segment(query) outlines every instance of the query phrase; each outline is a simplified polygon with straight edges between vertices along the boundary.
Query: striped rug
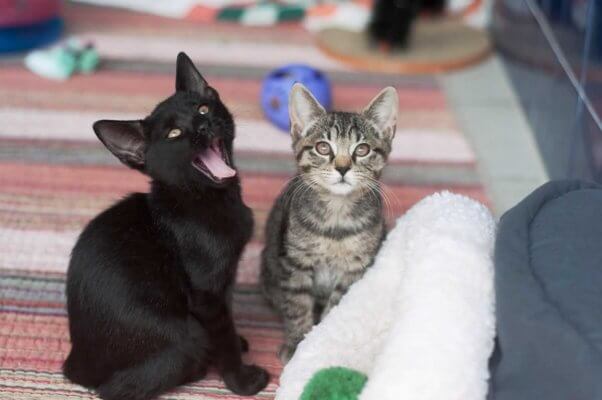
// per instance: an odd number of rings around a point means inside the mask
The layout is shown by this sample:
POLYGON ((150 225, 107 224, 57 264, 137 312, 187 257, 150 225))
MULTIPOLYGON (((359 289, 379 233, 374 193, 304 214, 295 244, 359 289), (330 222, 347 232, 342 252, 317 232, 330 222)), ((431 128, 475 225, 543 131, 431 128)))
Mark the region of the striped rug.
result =
MULTIPOLYGON (((361 109, 384 85, 396 85, 400 96, 400 124, 386 178, 388 203, 387 216, 391 222, 420 198, 446 188, 488 202, 475 170, 475 157, 451 114, 436 78, 374 75, 351 71, 322 55, 312 44, 311 38, 297 26, 282 25, 272 29, 246 29, 236 25, 207 25, 67 3, 65 13, 70 33, 94 39, 104 59, 101 70, 90 76, 78 76, 62 84, 44 80, 25 71, 19 58, 0 59, 0 399, 93 399, 95 395, 62 379, 59 366, 70 348, 64 304, 64 278, 70 250, 80 230, 94 215, 131 191, 146 191, 148 183, 145 177, 120 165, 97 141, 90 126, 98 118, 139 118, 148 113, 156 102, 173 92, 175 55, 181 50, 187 51, 233 111, 239 124, 235 146, 238 164, 241 171, 245 202, 253 208, 258 228, 241 261, 234 315, 241 333, 249 339, 252 349, 247 359, 268 369, 274 375, 269 387, 255 398, 273 399, 281 366, 275 354, 282 340, 282 324, 257 293, 258 260, 266 217, 273 200, 294 171, 288 137, 265 121, 257 103, 262 76, 282 62, 305 61, 324 69, 333 80, 335 105, 342 109, 361 109)), ((166 394, 163 399, 234 399, 214 373, 209 378, 166 394)))

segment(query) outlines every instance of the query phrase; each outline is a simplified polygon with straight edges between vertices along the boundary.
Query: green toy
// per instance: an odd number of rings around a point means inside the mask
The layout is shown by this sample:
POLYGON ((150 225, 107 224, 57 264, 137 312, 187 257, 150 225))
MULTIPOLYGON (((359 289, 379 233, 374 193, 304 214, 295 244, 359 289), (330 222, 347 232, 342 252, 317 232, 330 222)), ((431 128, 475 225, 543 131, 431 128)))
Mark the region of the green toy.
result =
POLYGON ((300 400, 357 400, 367 381, 367 376, 357 371, 351 369, 340 367, 330 367, 332 368, 323 369, 317 372, 307 384, 300 400))
POLYGON ((93 73, 96 69, 99 63, 99 57, 98 53, 93 46, 89 44, 83 49, 78 53, 78 59, 77 70, 81 73, 85 74, 89 74, 93 73))
POLYGON ((217 18, 219 21, 238 22, 244 25, 257 26, 269 26, 284 22, 300 21, 304 18, 306 6, 293 4, 281 4, 280 2, 266 1, 261 1, 256 4, 250 5, 237 6, 237 5, 225 7, 218 12, 217 18))
POLYGON ((75 73, 89 74, 95 71, 99 63, 99 55, 92 43, 84 43, 76 39, 71 39, 60 45, 49 49, 37 50, 30 53, 25 57, 25 65, 33 72, 39 75, 50 79, 61 80, 65 80, 75 73))

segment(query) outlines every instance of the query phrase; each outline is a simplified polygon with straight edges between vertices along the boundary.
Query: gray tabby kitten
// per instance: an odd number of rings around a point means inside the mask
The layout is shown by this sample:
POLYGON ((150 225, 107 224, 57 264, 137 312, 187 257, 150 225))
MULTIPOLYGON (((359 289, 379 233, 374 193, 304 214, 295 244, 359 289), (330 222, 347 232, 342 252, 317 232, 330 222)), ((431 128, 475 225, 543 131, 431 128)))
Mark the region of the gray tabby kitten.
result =
POLYGON ((280 351, 280 358, 286 364, 304 335, 332 309, 351 285, 358 280, 372 263, 386 232, 378 180, 387 160, 395 133, 398 108, 398 99, 396 89, 389 87, 380 92, 361 113, 336 112, 328 113, 302 84, 294 84, 289 100, 289 109, 293 147, 299 172, 282 192, 271 211, 266 228, 266 246, 262 253, 261 281, 266 297, 284 318, 286 341, 280 351))

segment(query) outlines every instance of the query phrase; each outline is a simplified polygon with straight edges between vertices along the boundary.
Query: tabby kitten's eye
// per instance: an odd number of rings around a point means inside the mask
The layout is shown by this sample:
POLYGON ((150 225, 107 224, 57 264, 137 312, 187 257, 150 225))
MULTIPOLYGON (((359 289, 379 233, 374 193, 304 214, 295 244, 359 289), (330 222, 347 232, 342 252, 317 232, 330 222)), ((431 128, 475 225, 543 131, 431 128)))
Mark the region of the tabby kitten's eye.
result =
POLYGON ((355 149, 354 154, 359 157, 363 157, 369 154, 370 150, 370 146, 366 144, 359 144, 355 149))
POLYGON ((318 153, 322 155, 329 155, 331 152, 331 148, 329 144, 327 142, 321 141, 316 144, 315 148, 318 153))
POLYGON ((204 104, 200 106, 199 106, 198 110, 199 114, 204 115, 208 113, 209 112, 209 108, 208 105, 204 104))
POLYGON ((171 130, 170 130, 167 136, 168 139, 173 139, 179 137, 182 133, 181 129, 175 128, 171 130))

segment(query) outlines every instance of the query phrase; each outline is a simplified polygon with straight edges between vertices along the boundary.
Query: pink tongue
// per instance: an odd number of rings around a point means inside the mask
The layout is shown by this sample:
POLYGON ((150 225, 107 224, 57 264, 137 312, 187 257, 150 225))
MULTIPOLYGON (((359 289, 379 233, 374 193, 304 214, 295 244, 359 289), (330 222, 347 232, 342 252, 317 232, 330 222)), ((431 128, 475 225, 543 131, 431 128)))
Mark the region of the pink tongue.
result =
POLYGON ((209 171, 217 178, 222 179, 231 177, 235 176, 237 172, 233 169, 228 166, 222 159, 221 155, 211 147, 210 147, 199 156, 209 171))

